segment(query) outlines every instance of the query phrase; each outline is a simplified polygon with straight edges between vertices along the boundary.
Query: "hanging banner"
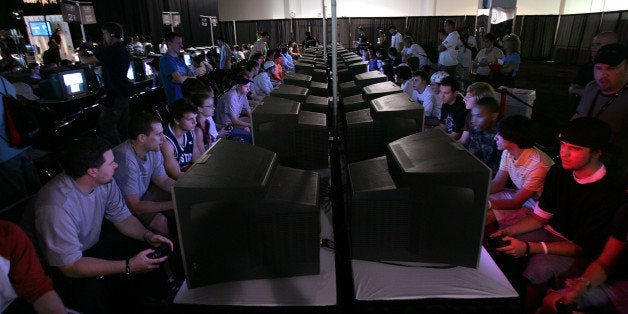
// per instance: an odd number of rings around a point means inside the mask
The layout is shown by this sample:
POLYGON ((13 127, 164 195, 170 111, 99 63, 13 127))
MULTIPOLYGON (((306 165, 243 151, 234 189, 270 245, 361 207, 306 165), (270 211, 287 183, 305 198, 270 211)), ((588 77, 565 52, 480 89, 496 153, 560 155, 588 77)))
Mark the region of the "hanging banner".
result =
POLYGON ((78 6, 72 3, 61 3, 61 5, 60 5, 63 21, 70 23, 71 22, 81 22, 78 6))
POLYGON ((81 23, 86 25, 89 24, 97 24, 93 6, 91 5, 80 5, 81 19, 81 23))

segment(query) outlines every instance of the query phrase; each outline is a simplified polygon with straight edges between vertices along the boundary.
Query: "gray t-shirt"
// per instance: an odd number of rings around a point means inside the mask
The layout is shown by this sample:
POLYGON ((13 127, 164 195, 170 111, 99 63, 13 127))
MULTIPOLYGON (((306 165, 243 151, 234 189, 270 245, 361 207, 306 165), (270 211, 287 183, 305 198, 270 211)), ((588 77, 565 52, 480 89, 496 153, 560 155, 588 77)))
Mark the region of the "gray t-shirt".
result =
POLYGON ((618 145, 626 145, 626 141, 628 137, 628 91, 620 92, 618 96, 612 95, 605 95, 601 93, 599 86, 595 80, 588 83, 583 91, 583 95, 576 111, 580 115, 594 117, 606 122, 611 126, 612 134, 612 142, 618 145), (601 109, 606 105, 604 110, 601 109))
POLYGON ((239 95, 237 91, 235 86, 220 97, 217 107, 216 106, 215 122, 222 125, 227 125, 232 123, 229 114, 233 114, 235 117, 239 117, 244 110, 251 110, 248 100, 246 95, 239 95))
POLYGON ((146 155, 145 161, 137 157, 129 140, 127 140, 114 148, 113 151, 116 163, 118 163, 118 167, 115 172, 114 176, 118 184, 123 195, 138 195, 142 197, 148 189, 152 178, 166 175, 163 163, 163 157, 161 152, 150 151, 146 155))
POLYGON ((70 265, 82 257, 82 252, 94 246, 99 240, 103 219, 107 219, 113 223, 118 223, 128 218, 131 214, 125 204, 115 180, 97 187, 89 194, 82 192, 71 177, 62 172, 54 178, 39 191, 35 204, 35 224, 39 241, 46 259, 51 266, 59 266, 70 265))

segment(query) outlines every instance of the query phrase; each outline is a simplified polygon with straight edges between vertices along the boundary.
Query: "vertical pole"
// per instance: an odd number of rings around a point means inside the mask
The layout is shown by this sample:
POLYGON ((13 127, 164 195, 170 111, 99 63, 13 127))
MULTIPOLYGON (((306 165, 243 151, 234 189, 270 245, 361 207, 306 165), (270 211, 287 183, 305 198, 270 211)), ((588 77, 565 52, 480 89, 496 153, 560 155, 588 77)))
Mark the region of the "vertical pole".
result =
POLYGON ((332 57, 331 55, 332 62, 331 67, 332 71, 332 77, 331 81, 332 85, 333 109, 333 129, 337 136, 338 124, 338 103, 337 99, 338 89, 338 83, 337 64, 338 60, 337 51, 337 27, 336 4, 336 0, 331 0, 331 12, 332 16, 331 25, 331 48, 332 57))
POLYGON ((326 20, 326 13, 325 0, 322 0, 322 18, 323 16, 322 20, 323 26, 322 24, 323 32, 323 54, 325 62, 327 62, 327 52, 326 45, 327 47, 326 20))
POLYGON ((171 32, 174 32, 174 21, 173 12, 168 12, 169 16, 170 14, 171 24, 171 32))
POLYGON ((84 28, 84 26, 82 22, 82 14, 79 1, 78 3, 77 1, 76 3, 79 14, 80 25, 82 36, 83 41, 86 42, 86 38, 84 28))
POLYGON ((236 26, 236 22, 237 21, 233 20, 233 24, 234 38, 234 43, 233 43, 234 45, 237 44, 237 35, 236 26))
POLYGON ((210 16, 210 29, 211 43, 212 48, 215 45, 213 29, 213 20, 210 16))

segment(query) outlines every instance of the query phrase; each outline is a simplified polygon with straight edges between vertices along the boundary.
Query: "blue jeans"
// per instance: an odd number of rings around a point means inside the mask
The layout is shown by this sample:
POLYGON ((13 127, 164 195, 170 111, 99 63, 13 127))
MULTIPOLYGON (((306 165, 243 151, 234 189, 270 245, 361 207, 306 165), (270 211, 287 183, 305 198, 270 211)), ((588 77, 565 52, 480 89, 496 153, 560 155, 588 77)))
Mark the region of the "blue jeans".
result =
POLYGON ((235 127, 233 127, 228 138, 240 138, 245 142, 249 144, 252 144, 252 135, 251 133, 239 128, 235 127))
POLYGON ((128 125, 130 120, 129 113, 129 98, 127 97, 116 96, 111 99, 105 100, 100 106, 99 127, 102 137, 107 140, 112 147, 116 146, 126 139, 128 125))

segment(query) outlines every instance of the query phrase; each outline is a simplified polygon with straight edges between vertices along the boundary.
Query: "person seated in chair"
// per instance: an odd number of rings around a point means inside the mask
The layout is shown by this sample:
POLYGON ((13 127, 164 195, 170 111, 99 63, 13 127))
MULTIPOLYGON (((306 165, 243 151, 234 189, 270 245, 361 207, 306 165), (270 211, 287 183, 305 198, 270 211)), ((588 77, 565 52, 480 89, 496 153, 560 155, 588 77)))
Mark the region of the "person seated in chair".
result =
POLYGON ((178 180, 189 167, 200 158, 203 152, 203 148, 202 139, 195 138, 196 117, 198 113, 198 109, 187 98, 182 98, 175 101, 171 106, 171 122, 164 127, 165 143, 161 146, 161 150, 164 160, 164 164, 166 172, 171 179, 178 180))
POLYGON ((535 206, 535 202, 540 196, 546 175, 553 163, 550 157, 534 146, 534 137, 532 127, 532 122, 529 118, 519 115, 502 118, 497 127, 497 133, 494 138, 498 150, 503 151, 497 172, 489 187, 490 191, 486 225, 490 224, 496 221, 501 228, 506 227, 514 224, 531 214, 535 206), (505 186, 509 178, 515 184, 515 189, 510 189, 505 186))
POLYGON ((21 228, 11 222, 0 220, 0 312, 7 313, 20 313, 34 310, 38 313, 44 313, 59 314, 67 312, 62 301, 54 289, 52 280, 45 274, 33 245, 31 241, 21 228), (19 297, 28 301, 33 306, 15 302, 19 297))
POLYGON ((106 141, 99 138, 81 138, 71 143, 64 153, 61 162, 64 172, 58 175, 46 184, 39 192, 34 205, 34 220, 38 242, 47 263, 56 288, 65 303, 70 307, 81 312, 96 313, 120 312, 121 308, 113 308, 121 302, 118 295, 122 290, 130 303, 139 301, 126 294, 139 292, 132 289, 129 281, 121 281, 120 275, 126 275, 144 273, 157 269, 168 257, 151 258, 154 248, 164 243, 172 251, 173 245, 170 240, 145 228, 139 220, 129 212, 114 176, 117 165, 113 153, 106 141), (109 223, 105 224, 105 218, 109 223))
POLYGON ((252 115, 252 111, 249 105, 249 102, 246 96, 250 90, 251 80, 239 74, 234 80, 234 86, 220 97, 218 103, 216 110, 216 123, 219 128, 225 128, 232 127, 231 132, 232 137, 240 138, 248 143, 252 143, 251 126, 250 119, 252 115))

